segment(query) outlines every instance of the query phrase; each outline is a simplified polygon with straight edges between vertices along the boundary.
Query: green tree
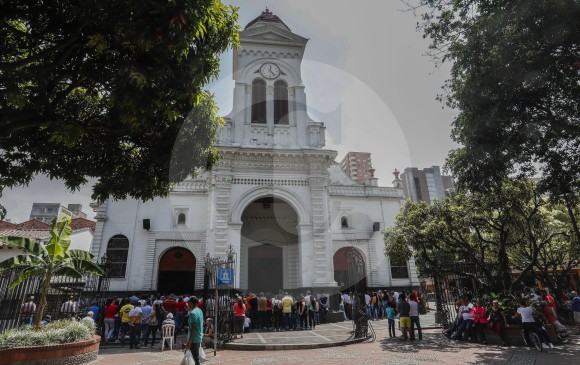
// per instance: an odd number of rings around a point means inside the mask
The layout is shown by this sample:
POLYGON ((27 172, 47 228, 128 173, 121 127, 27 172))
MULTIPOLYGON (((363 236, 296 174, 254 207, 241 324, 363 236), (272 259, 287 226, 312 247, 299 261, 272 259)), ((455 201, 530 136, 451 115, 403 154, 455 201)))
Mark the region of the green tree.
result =
POLYGON ((201 167, 211 167, 218 157, 212 145, 221 122, 212 96, 202 90, 203 86, 219 73, 219 54, 238 43, 237 9, 224 5, 218 0, 138 0, 40 2, 32 0, 10 0, 0 2, 0 189, 28 183, 37 174, 45 174, 52 178, 62 179, 70 189, 76 189, 90 177, 98 179, 93 192, 93 200, 102 201, 109 197, 149 199, 167 194, 173 183, 181 181, 201 167))
POLYGON ((39 329, 46 305, 46 298, 52 278, 56 276, 65 276, 80 279, 87 273, 101 275, 105 274, 100 267, 91 261, 93 257, 89 252, 82 250, 69 250, 71 229, 70 224, 70 217, 66 217, 59 222, 54 218, 51 228, 51 238, 46 246, 36 241, 21 237, 9 236, 1 237, 2 242, 7 245, 24 250, 26 253, 20 254, 0 262, 0 270, 19 268, 24 269, 16 280, 8 286, 10 290, 32 276, 40 276, 42 280, 38 307, 35 320, 35 327, 39 329))
POLYGON ((549 208, 549 202, 539 194, 534 183, 527 180, 506 180, 501 186, 484 193, 476 192, 455 192, 432 205, 408 201, 403 207, 396 219, 394 227, 385 230, 385 241, 386 253, 390 256, 408 259, 411 255, 415 256, 419 269, 448 267, 452 270, 461 270, 453 273, 470 276, 479 282, 489 290, 509 292, 522 278, 543 265, 543 255, 553 247, 557 247, 570 231, 570 226, 555 221, 549 208), (473 268, 472 272, 464 272, 460 266, 454 267, 455 262, 466 264, 473 268), (519 277, 512 281, 512 272, 514 268, 520 269, 519 277))
POLYGON ((406 2, 423 14, 418 27, 431 42, 428 53, 439 62, 452 62, 451 77, 447 82, 445 100, 449 106, 459 112, 453 123, 452 138, 462 146, 449 154, 448 164, 458 181, 459 185, 482 191, 501 184, 509 176, 531 176, 542 173, 541 191, 549 193, 554 202, 562 202, 567 208, 576 237, 580 242, 580 233, 573 207, 577 206, 580 193, 580 72, 580 0, 435 0, 427 2, 418 0, 406 2))

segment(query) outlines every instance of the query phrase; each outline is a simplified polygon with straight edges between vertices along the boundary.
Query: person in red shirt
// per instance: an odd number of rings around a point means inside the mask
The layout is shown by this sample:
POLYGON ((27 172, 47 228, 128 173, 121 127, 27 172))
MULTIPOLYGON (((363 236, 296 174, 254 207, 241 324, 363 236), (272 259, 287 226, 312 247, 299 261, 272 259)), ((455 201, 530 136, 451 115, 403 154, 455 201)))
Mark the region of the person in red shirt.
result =
POLYGON ((569 336, 568 332, 565 326, 563 325, 558 321, 557 316, 554 315, 554 311, 551 310, 547 302, 548 301, 541 301, 540 303, 542 311, 549 323, 551 323, 556 329, 558 333, 558 337, 561 339, 565 338, 569 336))
POLYGON ((106 342, 110 342, 113 341, 112 337, 113 337, 115 326, 115 319, 118 315, 119 306, 118 305, 118 300, 108 299, 104 309, 104 319, 105 331, 104 333, 106 342))
POLYGON ((172 294, 162 302, 162 306, 165 313, 172 313, 174 316, 177 310, 177 304, 174 293, 172 294))
POLYGON ((486 344, 485 328, 487 325, 487 316, 486 312, 485 307, 483 307, 479 299, 476 300, 474 309, 472 310, 473 312, 474 324, 476 336, 482 344, 486 344))
POLYGON ((184 324, 184 320, 186 313, 187 303, 184 301, 182 296, 179 296, 176 302, 175 303, 175 308, 176 308, 174 313, 175 325, 176 325, 174 333, 175 338, 176 340, 176 335, 180 333, 182 329, 184 324))

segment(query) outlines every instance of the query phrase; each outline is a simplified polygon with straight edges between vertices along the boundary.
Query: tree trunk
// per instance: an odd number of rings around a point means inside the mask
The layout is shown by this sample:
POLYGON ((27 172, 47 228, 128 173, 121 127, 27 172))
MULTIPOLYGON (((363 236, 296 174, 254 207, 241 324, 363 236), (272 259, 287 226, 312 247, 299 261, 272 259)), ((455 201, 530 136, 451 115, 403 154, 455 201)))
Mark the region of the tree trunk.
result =
POLYGON ((502 292, 506 295, 510 291, 512 286, 510 261, 506 251, 505 242, 500 242, 498 257, 499 273, 500 275, 499 280, 501 283, 502 292))
POLYGON ((44 313, 46 305, 46 299, 48 292, 49 287, 52 274, 50 270, 48 270, 41 285, 41 289, 39 301, 39 306, 35 320, 35 329, 41 329, 41 323, 44 313))

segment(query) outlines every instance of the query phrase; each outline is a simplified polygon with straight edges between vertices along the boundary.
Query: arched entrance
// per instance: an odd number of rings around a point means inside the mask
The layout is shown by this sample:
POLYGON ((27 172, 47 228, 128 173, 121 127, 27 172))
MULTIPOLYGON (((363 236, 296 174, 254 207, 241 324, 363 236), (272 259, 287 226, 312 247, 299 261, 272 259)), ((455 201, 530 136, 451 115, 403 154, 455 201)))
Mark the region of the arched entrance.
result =
POLYGON ((266 244, 248 247, 248 262, 249 266, 248 275, 249 282, 254 290, 258 292, 262 291, 267 292, 276 292, 283 287, 283 272, 279 269, 283 267, 283 251, 282 247, 266 244))
POLYGON ((173 293, 177 294, 192 293, 195 287, 195 278, 196 258, 187 248, 176 247, 168 250, 162 255, 159 262, 158 281, 158 292, 165 294, 173 293))
POLYGON ((298 286, 300 260, 299 253, 297 228, 298 222, 297 214, 291 206, 283 200, 271 196, 267 196, 255 200, 246 207, 242 215, 240 275, 240 287, 255 292, 276 292, 281 289, 290 289, 298 286))
POLYGON ((345 247, 338 250, 333 257, 334 273, 334 279, 343 290, 361 292, 366 289, 366 268, 364 258, 360 251, 351 247, 345 247))

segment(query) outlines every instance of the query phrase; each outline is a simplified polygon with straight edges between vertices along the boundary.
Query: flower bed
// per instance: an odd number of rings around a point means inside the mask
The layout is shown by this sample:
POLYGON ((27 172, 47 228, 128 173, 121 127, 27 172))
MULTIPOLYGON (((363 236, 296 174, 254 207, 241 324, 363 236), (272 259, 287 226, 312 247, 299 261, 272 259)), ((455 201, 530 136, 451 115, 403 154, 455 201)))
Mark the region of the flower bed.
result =
POLYGON ((95 336, 95 325, 89 322, 60 321, 49 324, 37 331, 28 326, 10 330, 0 334, 0 365, 6 364, 21 365, 74 365, 81 364, 96 360, 100 342, 100 336, 95 336))

